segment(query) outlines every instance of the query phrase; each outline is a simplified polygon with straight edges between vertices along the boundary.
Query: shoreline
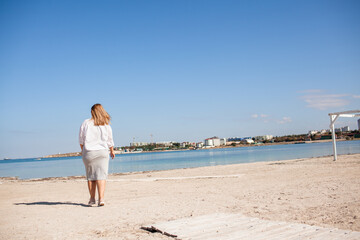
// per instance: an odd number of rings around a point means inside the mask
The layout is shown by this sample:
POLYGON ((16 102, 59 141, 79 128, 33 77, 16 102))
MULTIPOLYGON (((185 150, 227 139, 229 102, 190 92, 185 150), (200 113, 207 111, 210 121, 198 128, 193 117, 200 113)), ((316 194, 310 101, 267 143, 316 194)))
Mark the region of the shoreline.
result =
POLYGON ((121 239, 138 240, 143 239, 164 240, 169 238, 158 233, 150 233, 139 228, 143 226, 180 219, 211 215, 215 213, 236 214, 272 221, 278 221, 354 231, 360 231, 360 181, 359 177, 360 167, 360 154, 340 155, 335 163, 331 157, 324 157, 227 165, 145 172, 139 172, 109 176, 106 186, 105 199, 105 207, 87 207, 88 191, 85 178, 65 179, 44 179, 40 181, 12 180, 2 181, 0 187, 0 214, 7 218, 0 218, 0 230, 3 239, 121 239), (95 218, 97 223, 91 224, 95 218))
MULTIPOLYGON (((226 166, 234 166, 248 164, 274 163, 278 163, 282 164, 282 162, 296 161, 301 160, 311 159, 332 158, 334 155, 328 155, 324 156, 315 157, 307 158, 301 158, 281 160, 268 161, 250 162, 239 163, 225 164, 221 164, 213 166, 202 166, 183 168, 178 168, 162 170, 137 171, 129 172, 124 172, 114 173, 108 174, 108 178, 119 176, 125 176, 137 174, 143 174, 163 172, 169 171, 182 170, 197 169, 209 167, 226 166)), ((33 182, 48 181, 61 180, 59 181, 73 180, 86 179, 85 175, 77 175, 73 176, 53 177, 36 178, 32 178, 22 179, 16 176, 0 177, 0 181, 14 181, 33 182)), ((360 153, 351 153, 349 154, 338 154, 338 157, 345 156, 355 156, 360 155, 360 153)))
MULTIPOLYGON (((230 148, 251 147, 267 146, 278 145, 302 144, 321 143, 332 142, 331 138, 330 140, 323 140, 303 141, 281 142, 268 143, 252 144, 239 144, 235 146, 231 146, 229 145, 213 147, 197 149, 181 149, 165 150, 145 151, 123 152, 121 152, 117 150, 115 150, 115 154, 119 155, 124 154, 133 154, 146 153, 167 152, 185 151, 196 150, 208 150, 213 149, 230 148)), ((68 157, 76 157, 81 156, 81 152, 74 152, 72 153, 56 154, 48 155, 38 158, 49 158, 68 157)), ((356 141, 360 140, 360 139, 354 139, 350 140, 342 139, 337 139, 336 142, 347 141, 356 141)))
MULTIPOLYGON (((312 141, 305 141, 283 142, 271 143, 249 144, 239 144, 235 146, 229 146, 231 145, 212 147, 208 148, 194 149, 182 149, 166 150, 150 151, 120 152, 117 150, 115 150, 115 154, 119 155, 126 154, 153 153, 168 152, 181 151, 202 150, 218 149, 223 148, 232 148, 253 147, 267 146, 276 145, 286 145, 304 143, 302 144, 321 143, 332 142, 332 140, 314 140, 312 141)), ((0 161, 16 160, 37 159, 41 160, 42 159, 66 157, 77 157, 81 156, 81 152, 71 152, 73 153, 53 154, 40 157, 36 157, 16 158, 8 158, 0 159, 0 161)), ((343 139, 337 139, 336 142, 349 141, 360 141, 360 139, 353 139, 349 140, 343 139)))

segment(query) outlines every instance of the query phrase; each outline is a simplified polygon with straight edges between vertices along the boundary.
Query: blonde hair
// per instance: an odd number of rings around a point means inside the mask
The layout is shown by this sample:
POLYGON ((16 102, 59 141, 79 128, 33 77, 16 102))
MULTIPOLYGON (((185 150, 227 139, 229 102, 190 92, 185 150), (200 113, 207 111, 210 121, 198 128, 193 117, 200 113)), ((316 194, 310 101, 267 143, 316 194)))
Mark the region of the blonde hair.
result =
POLYGON ((110 122, 111 117, 110 116, 105 110, 102 106, 101 104, 94 104, 91 109, 91 111, 92 119, 94 120, 94 124, 95 126, 104 125, 108 125, 110 122))

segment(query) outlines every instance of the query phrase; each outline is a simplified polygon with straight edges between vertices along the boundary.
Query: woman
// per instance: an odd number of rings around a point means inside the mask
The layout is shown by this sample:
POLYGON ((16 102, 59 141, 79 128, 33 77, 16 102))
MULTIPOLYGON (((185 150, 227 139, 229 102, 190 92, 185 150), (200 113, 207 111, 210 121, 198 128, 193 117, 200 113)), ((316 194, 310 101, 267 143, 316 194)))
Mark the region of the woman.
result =
POLYGON ((89 206, 96 204, 95 196, 97 187, 98 191, 98 206, 104 206, 104 195, 106 180, 108 174, 109 156, 109 149, 112 160, 115 156, 113 147, 114 145, 112 133, 112 130, 109 124, 110 122, 110 116, 104 109, 101 104, 94 104, 91 109, 91 119, 86 119, 82 124, 80 128, 79 141, 82 152, 82 158, 85 166, 88 183, 88 187, 90 195, 89 206))

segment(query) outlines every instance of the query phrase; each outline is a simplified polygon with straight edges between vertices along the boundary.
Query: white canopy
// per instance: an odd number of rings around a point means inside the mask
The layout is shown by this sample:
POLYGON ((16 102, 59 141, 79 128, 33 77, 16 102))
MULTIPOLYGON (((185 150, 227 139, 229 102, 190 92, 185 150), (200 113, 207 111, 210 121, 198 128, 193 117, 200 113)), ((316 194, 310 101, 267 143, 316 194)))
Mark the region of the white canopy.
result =
POLYGON ((349 111, 339 112, 333 113, 329 113, 330 119, 330 126, 332 134, 333 147, 334 157, 334 161, 338 160, 337 159, 336 142, 335 128, 334 124, 338 117, 360 117, 360 110, 353 110, 349 111))

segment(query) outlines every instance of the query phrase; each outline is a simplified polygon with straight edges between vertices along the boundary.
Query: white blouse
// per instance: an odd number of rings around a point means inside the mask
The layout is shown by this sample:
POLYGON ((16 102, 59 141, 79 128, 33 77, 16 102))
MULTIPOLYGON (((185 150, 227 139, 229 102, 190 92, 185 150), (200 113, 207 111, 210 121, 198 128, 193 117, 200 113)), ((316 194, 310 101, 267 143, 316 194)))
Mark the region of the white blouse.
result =
POLYGON ((85 150, 96 150, 109 149, 109 148, 114 146, 114 145, 111 126, 109 125, 94 126, 94 121, 91 119, 86 119, 82 124, 80 128, 79 139, 79 143, 84 146, 85 150))

